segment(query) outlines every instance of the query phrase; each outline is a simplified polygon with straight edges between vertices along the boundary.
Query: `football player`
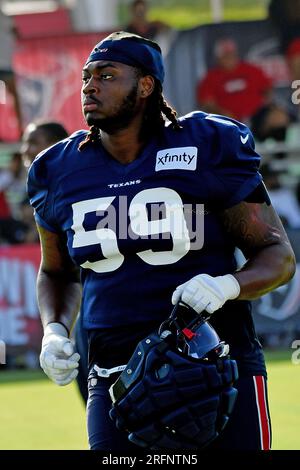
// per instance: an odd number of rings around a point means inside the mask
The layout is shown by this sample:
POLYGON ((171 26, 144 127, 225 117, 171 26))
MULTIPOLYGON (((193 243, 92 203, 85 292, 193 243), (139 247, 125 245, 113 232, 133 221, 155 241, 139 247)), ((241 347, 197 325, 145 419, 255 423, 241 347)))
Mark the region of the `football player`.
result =
MULTIPOLYGON (((54 121, 39 120, 28 124, 22 136, 22 145, 21 150, 24 164, 27 168, 39 153, 54 144, 68 137, 68 133, 64 126, 61 123, 54 121)), ((78 368, 79 372, 76 379, 80 393, 85 403, 87 399, 87 335, 85 331, 82 327, 82 319, 80 316, 75 327, 76 349, 81 357, 78 368)))
POLYGON ((110 400, 108 390, 128 361, 138 342, 160 325, 169 315, 171 302, 183 301, 198 312, 206 311, 221 338, 228 343, 239 368, 238 398, 228 425, 213 445, 218 448, 235 449, 270 449, 271 432, 267 401, 266 370, 262 349, 255 332, 251 314, 251 301, 289 281, 295 272, 295 258, 286 234, 271 204, 258 169, 260 159, 254 149, 253 137, 246 126, 223 116, 212 115, 197 111, 177 119, 175 111, 167 104, 162 94, 164 71, 160 48, 156 43, 129 33, 119 32, 110 35, 95 46, 82 69, 82 109, 90 131, 79 131, 39 155, 30 168, 28 189, 40 236, 43 255, 37 283, 39 305, 44 329, 40 361, 45 373, 59 385, 68 384, 76 377, 79 357, 68 337, 80 304, 85 328, 88 332, 90 373, 87 413, 90 449, 125 450, 135 447, 109 418, 110 400), (247 261, 238 271, 234 253, 236 246, 241 249, 247 261))
POLYGON ((29 167, 33 160, 40 152, 54 144, 68 137, 68 133, 62 124, 58 122, 53 121, 49 121, 39 120, 41 121, 32 122, 26 127, 22 137, 22 145, 21 149, 23 158, 25 165, 29 167))

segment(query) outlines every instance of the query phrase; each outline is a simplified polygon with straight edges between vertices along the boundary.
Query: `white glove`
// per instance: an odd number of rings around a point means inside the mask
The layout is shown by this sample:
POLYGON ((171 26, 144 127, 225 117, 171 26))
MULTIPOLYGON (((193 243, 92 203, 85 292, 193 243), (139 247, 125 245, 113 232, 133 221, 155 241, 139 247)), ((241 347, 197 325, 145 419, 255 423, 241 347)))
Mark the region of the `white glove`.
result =
POLYGON ((68 333, 66 329, 62 324, 54 322, 47 325, 44 332, 40 357, 40 365, 48 377, 58 385, 67 385, 77 376, 80 356, 78 353, 74 353, 74 346, 68 337, 68 333))
POLYGON ((187 304, 198 313, 202 312, 204 310, 211 314, 223 306, 226 301, 230 299, 235 299, 240 294, 240 286, 235 277, 230 274, 222 276, 213 277, 207 274, 201 274, 194 277, 185 283, 178 286, 172 296, 172 303, 175 305, 180 300, 187 304))

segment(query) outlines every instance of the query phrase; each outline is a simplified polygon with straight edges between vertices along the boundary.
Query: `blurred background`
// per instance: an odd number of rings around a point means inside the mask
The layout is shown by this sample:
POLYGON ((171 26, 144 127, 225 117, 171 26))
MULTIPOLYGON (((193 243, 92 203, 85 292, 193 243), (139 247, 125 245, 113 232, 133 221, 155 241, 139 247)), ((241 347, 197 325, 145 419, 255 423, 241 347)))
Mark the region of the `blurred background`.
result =
MULTIPOLYGON (((75 384, 61 388, 52 384, 40 370, 38 361, 41 339, 41 328, 35 294, 35 280, 40 258, 40 251, 32 213, 26 194, 26 175, 31 161, 43 149, 78 129, 86 127, 82 117, 80 103, 81 69, 92 47, 110 32, 121 29, 137 33, 156 40, 161 45, 166 67, 165 96, 181 115, 196 109, 227 115, 247 123, 253 132, 257 148, 262 157, 261 169, 273 203, 283 222, 299 260, 300 254, 300 0, 125 0, 0 0, 0 407, 0 449, 87 449, 84 403, 75 384)), ((299 268, 292 282, 254 303, 254 317, 260 340, 265 348, 269 373, 270 404, 273 421, 273 449, 300 449, 300 403, 296 395, 300 385, 300 277, 299 268)))

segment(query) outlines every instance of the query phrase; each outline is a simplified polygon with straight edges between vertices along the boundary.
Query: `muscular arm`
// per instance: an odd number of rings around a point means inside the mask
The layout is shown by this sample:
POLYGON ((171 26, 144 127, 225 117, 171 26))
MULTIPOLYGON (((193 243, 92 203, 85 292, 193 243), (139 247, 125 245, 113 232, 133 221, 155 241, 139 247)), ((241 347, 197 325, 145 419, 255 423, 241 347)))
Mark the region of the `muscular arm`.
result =
POLYGON ((223 212, 221 217, 224 225, 233 238, 237 247, 239 247, 244 254, 247 260, 246 264, 238 271, 234 274, 240 285, 241 290, 238 298, 251 300, 259 297, 290 280, 294 274, 295 270, 295 257, 292 249, 284 229, 278 216, 271 205, 245 202, 241 203, 223 212))
POLYGON ((78 270, 70 258, 64 241, 61 236, 46 230, 38 225, 38 230, 41 242, 42 258, 37 280, 37 295, 41 318, 44 328, 50 322, 61 322, 70 330, 79 310, 81 297, 81 288, 78 270))

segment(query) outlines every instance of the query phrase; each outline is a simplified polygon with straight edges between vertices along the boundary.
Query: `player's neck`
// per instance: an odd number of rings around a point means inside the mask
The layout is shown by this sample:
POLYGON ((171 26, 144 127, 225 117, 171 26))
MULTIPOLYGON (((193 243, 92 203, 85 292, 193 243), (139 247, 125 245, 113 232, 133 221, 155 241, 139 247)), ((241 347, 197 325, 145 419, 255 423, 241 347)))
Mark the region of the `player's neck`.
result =
POLYGON ((137 158, 141 150, 145 144, 145 142, 141 141, 139 137, 140 131, 140 123, 133 122, 132 124, 125 129, 120 130, 113 134, 108 134, 102 131, 101 132, 101 140, 102 144, 112 157, 121 163, 126 164, 131 162, 137 158))

